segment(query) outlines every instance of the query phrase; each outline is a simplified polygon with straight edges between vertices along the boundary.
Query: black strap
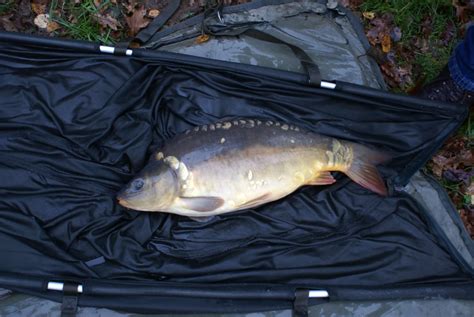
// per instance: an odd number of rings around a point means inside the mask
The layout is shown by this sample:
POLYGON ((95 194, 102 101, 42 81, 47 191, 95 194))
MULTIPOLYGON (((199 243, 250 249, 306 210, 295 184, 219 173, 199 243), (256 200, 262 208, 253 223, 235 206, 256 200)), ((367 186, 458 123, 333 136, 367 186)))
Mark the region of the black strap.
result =
POLYGON ((304 50, 299 47, 295 45, 282 40, 274 36, 260 30, 252 28, 253 29, 248 29, 243 32, 246 35, 258 39, 265 41, 279 44, 283 44, 289 47, 298 59, 306 72, 308 76, 308 83, 312 85, 320 86, 321 82, 321 77, 319 68, 315 62, 312 59, 304 50))
POLYGON ((61 317, 75 317, 77 312, 78 302, 78 287, 79 285, 75 283, 64 283, 63 288, 63 294, 64 292, 61 308, 61 317))
POLYGON ((295 297, 293 309, 293 317, 308 317, 308 311, 309 295, 309 291, 307 290, 296 290, 295 293, 295 297))
POLYGON ((244 23, 240 25, 234 25, 229 27, 211 28, 207 27, 203 29, 203 32, 215 36, 233 36, 244 35, 268 42, 285 45, 290 48, 295 55, 299 60, 308 77, 308 83, 319 87, 321 83, 321 76, 319 68, 309 55, 302 49, 296 45, 293 44, 276 37, 262 30, 254 28, 255 25, 261 25, 261 22, 252 22, 250 23, 244 23))
POLYGON ((114 51, 114 55, 122 56, 126 56, 126 52, 128 48, 124 47, 126 48, 120 47, 115 47, 114 51))
POLYGON ((180 6, 181 2, 180 0, 168 0, 168 4, 160 13, 160 15, 153 19, 153 20, 146 28, 141 31, 136 35, 135 40, 143 44, 147 42, 158 30, 162 28, 165 24, 177 10, 180 6))

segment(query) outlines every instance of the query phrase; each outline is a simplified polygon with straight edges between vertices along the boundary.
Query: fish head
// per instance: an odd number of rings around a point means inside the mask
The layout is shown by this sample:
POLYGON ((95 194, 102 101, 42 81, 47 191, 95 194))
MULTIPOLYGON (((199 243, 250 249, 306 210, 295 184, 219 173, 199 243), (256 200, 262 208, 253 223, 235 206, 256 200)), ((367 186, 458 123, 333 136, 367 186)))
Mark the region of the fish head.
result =
POLYGON ((120 205, 131 209, 143 211, 164 211, 169 207, 178 195, 178 179, 175 170, 168 165, 161 162, 153 162, 149 164, 135 177, 117 194, 117 198, 120 205))

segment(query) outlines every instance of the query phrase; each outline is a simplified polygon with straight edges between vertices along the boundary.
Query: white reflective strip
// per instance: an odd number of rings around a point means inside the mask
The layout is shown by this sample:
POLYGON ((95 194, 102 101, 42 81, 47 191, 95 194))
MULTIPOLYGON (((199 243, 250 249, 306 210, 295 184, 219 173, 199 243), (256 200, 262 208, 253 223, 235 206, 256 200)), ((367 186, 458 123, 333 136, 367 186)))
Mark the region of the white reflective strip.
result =
POLYGON ((102 53, 106 53, 113 54, 115 50, 115 48, 114 47, 106 46, 100 46, 99 48, 102 53))
POLYGON ((64 284, 63 283, 55 282, 48 282, 47 289, 50 290, 62 291, 63 289, 64 284))
POLYGON ((327 291, 323 290, 310 290, 309 293, 309 298, 325 298, 329 297, 329 295, 327 291))
MULTIPOLYGON (((115 48, 114 47, 106 46, 100 46, 100 51, 103 53, 114 54, 115 50, 115 48)), ((129 56, 131 56, 133 53, 133 51, 129 49, 126 50, 126 55, 129 56)))
MULTIPOLYGON (((64 285, 64 283, 56 282, 48 282, 47 287, 48 290, 63 291, 64 285)), ((82 285, 78 285, 77 290, 78 293, 82 293, 83 291, 83 287, 82 285)))
POLYGON ((331 89, 335 89, 336 88, 336 84, 334 83, 322 81, 320 85, 320 87, 325 88, 331 89))

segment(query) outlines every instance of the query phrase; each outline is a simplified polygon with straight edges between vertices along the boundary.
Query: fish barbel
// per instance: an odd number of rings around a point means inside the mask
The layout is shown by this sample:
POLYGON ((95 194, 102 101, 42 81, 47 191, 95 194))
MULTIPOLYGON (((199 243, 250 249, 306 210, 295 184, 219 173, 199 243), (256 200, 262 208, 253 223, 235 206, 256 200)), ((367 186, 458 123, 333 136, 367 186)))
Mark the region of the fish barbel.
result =
POLYGON ((358 184, 381 195, 388 194, 385 185, 375 165, 386 160, 386 156, 362 145, 318 134, 282 122, 242 119, 199 126, 169 140, 160 151, 154 153, 145 167, 117 196, 119 203, 124 206, 136 210, 165 212, 194 217, 205 217, 255 207, 282 198, 304 185, 327 185, 336 182, 329 171, 343 172, 358 184))

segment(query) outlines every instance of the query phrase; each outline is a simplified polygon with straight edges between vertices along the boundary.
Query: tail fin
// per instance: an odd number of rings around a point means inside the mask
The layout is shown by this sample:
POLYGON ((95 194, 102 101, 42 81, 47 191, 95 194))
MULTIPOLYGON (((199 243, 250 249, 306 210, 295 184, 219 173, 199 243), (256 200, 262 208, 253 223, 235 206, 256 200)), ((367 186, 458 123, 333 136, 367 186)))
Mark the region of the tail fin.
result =
POLYGON ((389 160, 389 156, 385 154, 368 148, 358 144, 354 144, 353 151, 354 155, 352 163, 345 174, 361 186, 381 195, 386 196, 387 194, 387 189, 383 180, 375 165, 385 162, 389 160))

